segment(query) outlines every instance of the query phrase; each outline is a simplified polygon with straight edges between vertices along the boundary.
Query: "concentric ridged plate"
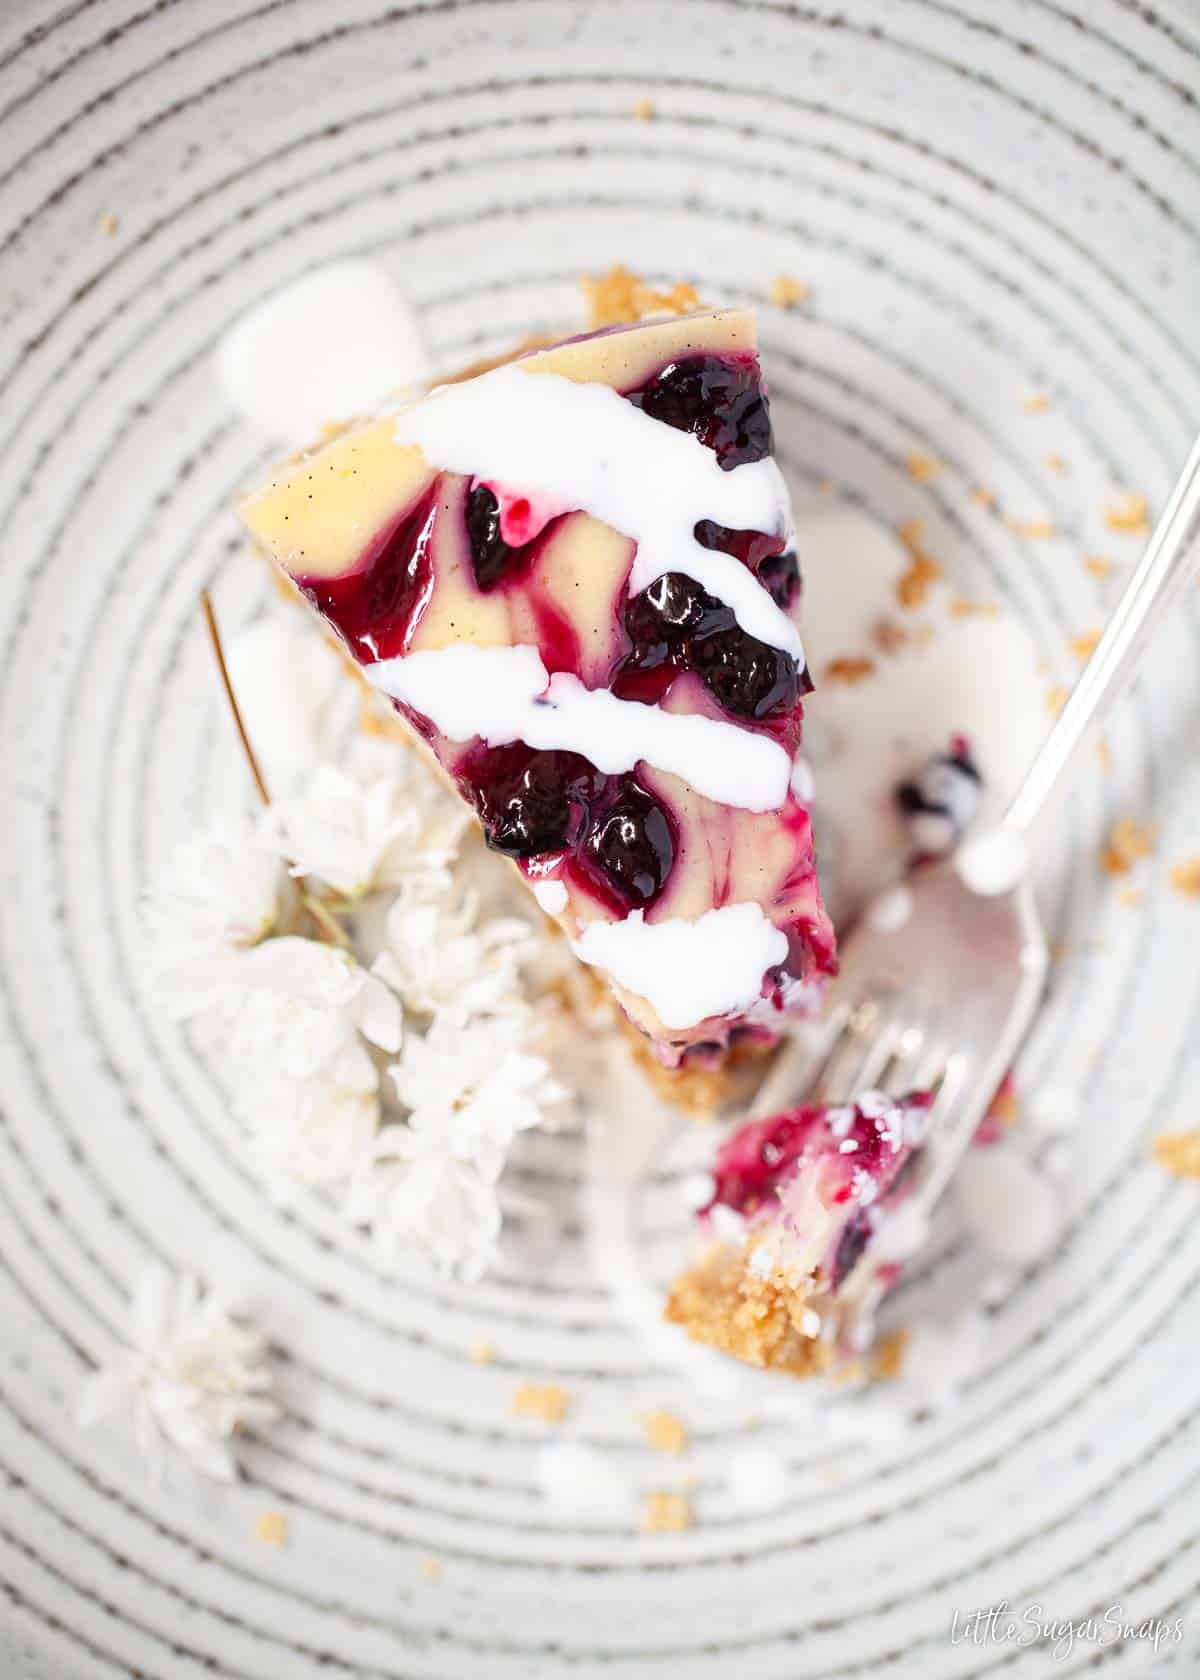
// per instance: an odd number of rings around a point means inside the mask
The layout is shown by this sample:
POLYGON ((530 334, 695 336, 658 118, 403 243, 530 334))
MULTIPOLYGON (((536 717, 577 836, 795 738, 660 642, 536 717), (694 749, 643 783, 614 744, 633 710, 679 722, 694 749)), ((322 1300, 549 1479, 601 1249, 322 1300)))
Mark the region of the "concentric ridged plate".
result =
MULTIPOLYGON (((1104 499, 1129 484, 1159 506, 1200 414, 1200 125, 1195 111, 1200 23, 1193 6, 955 0, 581 4, 49 0, 8 6, 0 23, 2 391, 0 1194, 0 1665, 7 1676, 257 1677, 583 1674, 815 1676, 1075 1673, 1105 1653, 1084 1641, 1058 1666, 1043 1649, 950 1643, 951 1614, 1007 1600, 1067 1619, 1122 1603, 1132 1620, 1195 1613, 1200 1534, 1200 1267, 1196 1191, 1147 1164, 1154 1130, 1197 1123, 1200 913, 1166 886, 1166 862, 1200 851, 1200 601, 1188 601, 1110 736, 1116 770, 1084 777, 1063 837, 1078 862, 1055 916, 1066 953, 1022 1075, 1082 1085, 1087 1127, 1061 1244, 991 1316, 987 1356, 959 1406, 895 1445, 839 1453, 776 1425, 758 1434, 791 1465, 786 1503, 750 1518, 731 1499, 725 1469, 732 1440, 614 1318, 573 1224, 549 1255, 520 1233, 507 1264, 477 1292, 381 1269, 316 1199, 277 1211, 244 1161, 219 1079, 164 1021, 146 980, 136 909, 148 878, 187 827, 243 789, 197 622, 197 591, 212 583, 229 625, 250 617, 265 586, 238 546, 227 505, 262 453, 224 408, 209 371, 212 346, 233 314, 314 263, 349 252, 379 257, 401 281, 443 366, 577 313, 576 274, 621 260, 724 301, 764 301, 772 275, 789 271, 813 287, 801 310, 762 309, 762 332, 786 464, 800 487, 827 480, 889 525, 918 515, 969 591, 1004 597, 1025 619, 1056 679, 1069 675, 1066 635, 1099 620, 1112 597, 1079 557, 1138 550, 1102 524, 1104 499), (69 1412, 81 1376, 121 1331, 130 1283, 150 1256, 201 1271, 250 1305, 276 1344, 286 1423, 244 1450, 249 1480, 234 1490, 151 1489, 119 1437, 78 1435, 69 1412), (577 1428, 652 1485, 674 1474, 641 1447, 632 1412, 651 1401, 686 1412, 695 1434, 696 1529, 642 1538, 552 1517, 533 1483, 538 1429, 507 1414, 517 1381, 542 1374, 575 1391, 577 1428), (1141 902, 1123 905, 1091 863, 1104 821, 1151 810, 1163 825, 1141 902), (1015 520, 1053 519, 1059 539, 1030 542, 969 494, 981 484, 1015 520), (248 1538, 265 1506, 289 1512, 294 1540, 279 1554, 248 1538), (928 485, 903 471, 911 449, 947 462, 928 485), (498 1351, 482 1369, 465 1352, 482 1333, 498 1351), (1044 416, 1021 409, 1029 389, 1050 396, 1044 416)), ((517 1182, 570 1204, 583 1146, 569 1135, 535 1141, 517 1182)), ((905 1313, 973 1258, 949 1240, 906 1287, 905 1313)), ((1200 1617, 1158 1661, 1160 1671, 1200 1673, 1200 1617)), ((641 1209, 652 1230, 679 1227, 679 1197, 662 1179, 641 1209)))

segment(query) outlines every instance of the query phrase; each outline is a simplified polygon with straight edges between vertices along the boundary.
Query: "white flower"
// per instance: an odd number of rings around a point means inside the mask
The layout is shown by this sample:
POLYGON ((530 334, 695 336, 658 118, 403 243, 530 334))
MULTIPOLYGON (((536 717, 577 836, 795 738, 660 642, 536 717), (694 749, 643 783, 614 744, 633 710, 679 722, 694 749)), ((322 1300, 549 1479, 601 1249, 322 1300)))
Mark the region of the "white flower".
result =
POLYGON ((251 1082, 235 1093, 234 1110, 250 1132, 257 1161, 272 1178, 271 1193, 282 1202, 293 1184, 314 1186, 346 1184, 368 1165, 381 1111, 372 1064, 369 1084, 364 1085, 361 1066, 352 1053, 343 1071, 336 1063, 330 1071, 305 1079, 294 1080, 270 1075, 251 1082))
POLYGON ((122 1410, 129 1415, 138 1445, 155 1475, 160 1474, 166 1446, 178 1450, 202 1473, 227 1481, 234 1479, 237 1467, 228 1441, 237 1428, 273 1422, 280 1411, 266 1396, 272 1379, 260 1362, 263 1338, 236 1322, 214 1295, 203 1296, 194 1278, 173 1279, 163 1268, 154 1265, 144 1274, 135 1291, 131 1308, 131 1349, 121 1351, 84 1381, 77 1408, 77 1420, 84 1429, 122 1410))
POLYGON ((256 827, 248 823, 213 828, 181 844, 164 879, 146 901, 144 913, 154 975, 169 1009, 181 1021, 202 1013, 215 1005, 244 953, 270 934, 280 915, 284 882, 275 853, 265 846, 256 827))
POLYGON ((358 701, 352 684, 347 683, 344 656, 304 613, 291 604, 273 604, 266 615, 228 638, 225 647, 230 677, 246 727, 272 796, 277 799, 289 793, 313 764, 334 753, 347 727, 353 727, 358 701))
POLYGON ((401 1059, 390 1071, 400 1100, 410 1111, 409 1124, 415 1134, 432 1134, 444 1140, 444 1147, 460 1160, 473 1163, 485 1177, 496 1179, 515 1135, 542 1123, 545 1107, 561 1099, 563 1090, 549 1077, 549 1066, 542 1058, 524 1053, 514 1040, 515 1022, 511 1017, 464 1020, 452 1012, 442 1012, 423 1037, 409 1036, 401 1059))
POLYGON ((389 1256, 402 1247, 418 1247, 440 1271, 458 1271, 468 1281, 477 1281, 494 1259, 502 1222, 494 1183, 471 1162, 460 1159, 448 1149, 446 1137, 436 1132, 417 1132, 401 1125, 385 1126, 376 1139, 374 1165, 352 1185, 344 1210, 354 1223, 370 1225, 376 1245, 389 1256))
POLYGON ((362 1038, 391 1054, 398 1050, 403 1036, 400 1002, 382 981, 368 973, 343 949, 292 936, 273 939, 244 954, 238 969, 238 990, 229 990, 223 1003, 229 1014, 229 1047, 233 1056, 251 1066, 290 1080, 304 1080, 323 1072, 336 1075, 340 1083, 365 1091, 377 1088, 377 1073, 362 1038))
POLYGON ((435 904, 414 904, 399 898, 388 913, 386 928, 387 947, 374 964, 374 971, 387 981, 410 1009, 431 1014, 453 1006, 462 1016, 494 1012, 512 998, 517 986, 517 967, 531 945, 529 924, 514 918, 497 918, 473 932, 478 907, 475 895, 467 894, 457 914, 435 904))
POLYGON ((443 891, 450 883, 449 869, 467 816, 423 783, 420 775, 378 776, 362 782, 330 765, 316 768, 300 796, 276 802, 270 812, 271 828, 295 875, 315 877, 343 899, 354 900, 371 891, 403 889, 424 896, 443 891))

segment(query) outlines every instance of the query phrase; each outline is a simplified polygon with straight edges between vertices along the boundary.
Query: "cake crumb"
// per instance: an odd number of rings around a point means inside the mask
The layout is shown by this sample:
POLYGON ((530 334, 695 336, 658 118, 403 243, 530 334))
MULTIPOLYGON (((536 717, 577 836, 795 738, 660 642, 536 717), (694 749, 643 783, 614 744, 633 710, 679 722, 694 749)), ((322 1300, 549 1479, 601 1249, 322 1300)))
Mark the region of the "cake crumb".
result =
POLYGON ((920 483, 930 482, 943 471, 943 463, 933 455, 920 451, 912 451, 905 457, 905 468, 911 478, 920 483))
POLYGON ((781 309, 789 309, 809 298, 811 289, 791 275, 782 273, 775 276, 771 282, 769 293, 770 302, 781 309))
POLYGON ((893 1381, 901 1375, 910 1334, 907 1328, 900 1327, 883 1336, 876 1344, 872 1352, 870 1364, 870 1375, 873 1381, 893 1381))
POLYGON ((674 1414, 663 1410, 655 1410, 642 1415, 641 1422, 647 1443, 653 1450, 672 1455, 678 1455, 686 1451, 689 1443, 686 1429, 681 1419, 674 1414))
POLYGON ((666 291, 656 289, 619 263, 600 277, 583 276, 581 280, 587 306, 589 327, 594 330, 610 326, 633 324, 652 314, 662 312, 683 314, 698 307, 699 299, 694 286, 682 280, 666 291))
POLYGON ((1144 494, 1132 491, 1125 491, 1112 502, 1105 506, 1103 515, 1105 523, 1112 530, 1128 534, 1138 534, 1148 532, 1149 526, 1147 498, 1144 494))
POLYGON ((924 602, 932 585, 942 577, 942 568, 924 548, 922 521, 912 518, 898 527, 897 536, 911 558, 909 565, 896 582, 895 590, 898 603, 907 610, 915 609, 924 602))
POLYGON ((640 1525, 642 1533, 682 1532, 694 1527, 694 1515, 689 1501, 684 1493, 665 1491, 655 1491, 645 1494, 640 1525))
POLYGON ((1068 645, 1071 652, 1078 660, 1085 663, 1090 659, 1100 639, 1102 633, 1101 629, 1097 628, 1072 636, 1069 640, 1068 645))
POLYGON ((1113 764, 1112 750, 1107 740, 1102 738, 1097 743, 1097 755, 1102 773, 1107 774, 1111 772, 1113 764))
POLYGON ((874 660, 864 656, 841 656, 827 662, 823 671, 824 680, 832 684, 854 686, 864 681, 874 674, 876 667, 874 660))
POLYGON ((1013 1078, 1010 1072, 1002 1080, 987 1110, 987 1118, 1006 1128, 1012 1127, 1019 1118, 1020 1111, 1013 1078))
POLYGON ((443 1566, 440 1560, 433 1556, 426 1556, 420 1560, 420 1570, 425 1579, 434 1582, 440 1580, 443 1570, 443 1566))
POLYGON ((655 107, 653 102, 648 96, 635 101, 631 108, 631 114, 637 121, 649 121, 655 116, 655 107))
POLYGON ((107 237, 113 237, 119 230, 120 225, 119 218, 111 212, 101 215, 98 221, 98 229, 101 234, 107 237))
POLYGON ((511 1409, 514 1414, 531 1417, 548 1424, 559 1424, 564 1420, 572 1404, 572 1397, 569 1391, 560 1385, 552 1383, 543 1384, 528 1382, 519 1387, 514 1397, 511 1409))
POLYGON ((1101 868, 1108 874, 1118 876, 1130 873, 1136 862, 1150 854, 1157 834, 1157 826, 1140 823, 1136 818, 1128 816, 1119 819, 1114 823, 1100 855, 1101 868))
POLYGON ((1107 579, 1112 573, 1114 569, 1114 564, 1109 558, 1099 555, 1090 554, 1083 556, 1083 566, 1091 575, 1101 580, 1107 579))
POLYGON ((1200 856, 1173 866, 1170 871, 1170 884, 1175 891, 1184 897, 1200 900, 1200 856))
POLYGON ((1045 393, 1037 392, 1030 392, 1023 395, 1020 400, 1020 405, 1026 413, 1038 413, 1048 411, 1051 405, 1049 397, 1045 393))
POLYGON ((996 505, 997 497, 994 492, 982 486, 974 486, 969 493, 972 502, 986 509, 989 509, 996 505))
POLYGON ((1055 684, 1048 689, 1045 696, 1045 704, 1051 715, 1056 716, 1063 710, 1071 690, 1065 685, 1055 684))
POLYGON ((1044 519, 1024 520, 1011 516, 1006 516, 1004 521, 1006 528, 1022 538, 1030 540, 1047 540, 1055 537, 1055 528, 1052 522, 1044 519))
POLYGON ((287 1517, 281 1512, 273 1510, 261 1512, 253 1523, 252 1532, 254 1537, 259 1543, 280 1549, 286 1545, 289 1534, 289 1523, 287 1517))
POLYGON ((1124 907, 1134 907, 1141 903, 1144 895, 1141 890, 1126 885, 1117 892, 1117 902, 1124 907))
POLYGON ((879 651, 889 655, 896 654, 912 640, 911 633, 895 621, 886 617, 880 617, 872 627, 872 641, 879 651))
POLYGON ((470 1345, 468 1352, 468 1357, 472 1364, 485 1365, 491 1363, 495 1357, 495 1349, 493 1344, 485 1338, 480 1337, 475 1339, 470 1345))
POLYGON ((1057 452, 1049 452, 1044 458, 1046 467, 1055 474, 1062 475, 1066 472, 1066 463, 1063 457, 1057 452))
POLYGON ((1153 1154, 1155 1161, 1174 1177, 1200 1180, 1200 1129, 1189 1132, 1160 1134, 1154 1141, 1153 1154))
POLYGON ((1000 616, 1000 607, 994 603, 974 602, 963 596, 954 596, 948 603, 949 615, 956 618, 977 617, 985 617, 994 618, 1000 616))

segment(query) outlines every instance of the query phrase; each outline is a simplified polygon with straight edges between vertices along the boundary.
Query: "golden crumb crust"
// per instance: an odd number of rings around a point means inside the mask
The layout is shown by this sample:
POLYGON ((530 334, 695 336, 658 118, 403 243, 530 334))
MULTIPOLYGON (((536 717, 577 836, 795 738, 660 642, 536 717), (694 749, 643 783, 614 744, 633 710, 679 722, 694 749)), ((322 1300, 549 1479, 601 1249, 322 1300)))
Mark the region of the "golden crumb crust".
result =
POLYGON ((760 1279, 747 1267, 747 1251, 717 1243, 677 1278, 670 1291, 664 1311, 666 1321, 680 1325, 691 1338, 749 1364, 806 1378, 827 1372, 835 1356, 831 1344, 806 1334, 802 1327, 809 1306, 805 1295, 777 1272, 760 1279))

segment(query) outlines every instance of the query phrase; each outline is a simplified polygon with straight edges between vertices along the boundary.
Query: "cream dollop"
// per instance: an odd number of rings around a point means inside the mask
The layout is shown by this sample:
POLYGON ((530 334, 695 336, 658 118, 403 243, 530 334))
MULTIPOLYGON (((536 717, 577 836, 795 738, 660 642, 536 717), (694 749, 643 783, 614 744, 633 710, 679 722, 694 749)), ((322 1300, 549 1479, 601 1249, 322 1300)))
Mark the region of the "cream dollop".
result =
POLYGON ((635 911, 620 922, 593 921, 571 945, 582 961, 602 969, 621 986, 647 1000, 668 1029, 687 1029, 710 1017, 744 1013, 758 998, 766 971, 785 960, 789 948, 786 935, 769 921, 758 902, 745 902, 712 909, 694 921, 673 917, 648 924, 642 911, 635 911))

